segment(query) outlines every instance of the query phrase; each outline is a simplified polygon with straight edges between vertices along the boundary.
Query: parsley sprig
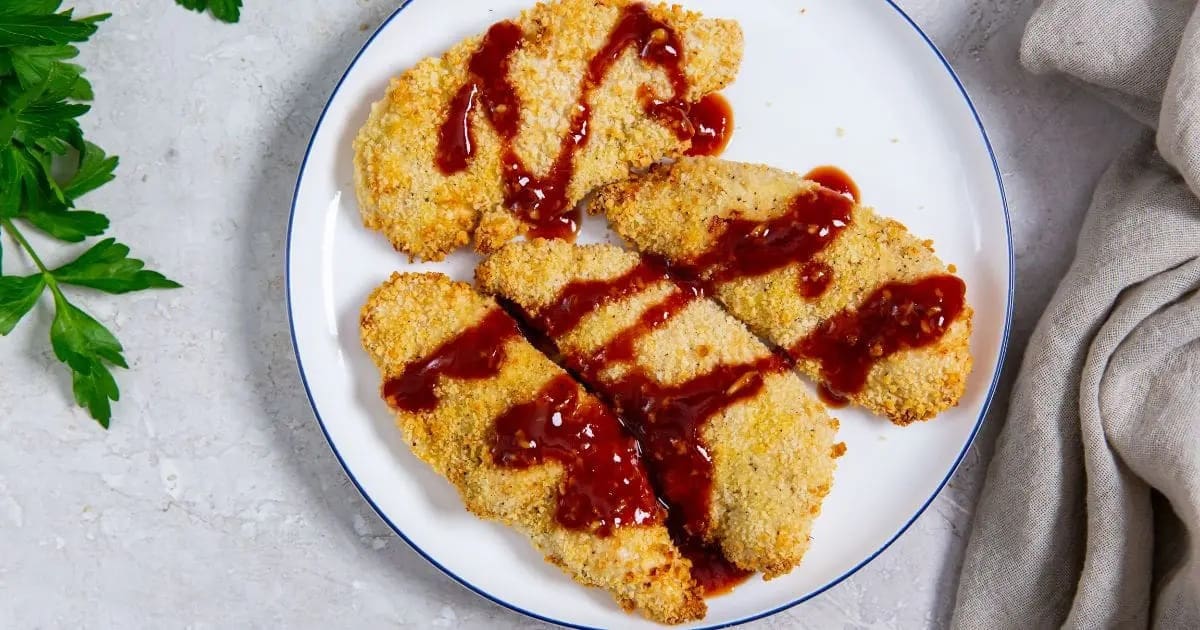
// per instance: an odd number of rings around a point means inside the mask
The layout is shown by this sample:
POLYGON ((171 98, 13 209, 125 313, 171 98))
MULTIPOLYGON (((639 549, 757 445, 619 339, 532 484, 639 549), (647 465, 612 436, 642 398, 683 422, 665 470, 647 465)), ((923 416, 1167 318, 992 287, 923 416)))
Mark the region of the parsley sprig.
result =
POLYGON ((240 16, 240 11, 242 4, 242 0, 175 0, 177 4, 189 9, 200 12, 209 9, 215 18, 227 22, 237 22, 240 16))
MULTIPOLYGON (((90 39, 107 14, 75 19, 72 10, 59 11, 61 0, 25 0, 0 4, 0 231, 11 236, 38 271, 28 276, 3 274, 3 253, 0 249, 0 335, 8 335, 47 291, 51 294, 55 311, 49 334, 53 354, 69 368, 75 400, 107 429, 112 416, 111 403, 120 398, 111 367, 128 368, 121 345, 111 331, 68 299, 64 287, 80 287, 116 294, 155 288, 175 288, 181 286, 129 256, 129 248, 110 237, 99 241, 69 263, 52 268, 45 264, 23 231, 31 228, 63 242, 76 243, 104 234, 110 223, 103 214, 77 207, 78 199, 112 180, 119 160, 85 139, 77 119, 88 111, 93 92, 80 67, 70 61, 79 54, 74 44, 90 39)), ((213 12, 231 9, 236 20, 238 1, 213 2, 213 12)))

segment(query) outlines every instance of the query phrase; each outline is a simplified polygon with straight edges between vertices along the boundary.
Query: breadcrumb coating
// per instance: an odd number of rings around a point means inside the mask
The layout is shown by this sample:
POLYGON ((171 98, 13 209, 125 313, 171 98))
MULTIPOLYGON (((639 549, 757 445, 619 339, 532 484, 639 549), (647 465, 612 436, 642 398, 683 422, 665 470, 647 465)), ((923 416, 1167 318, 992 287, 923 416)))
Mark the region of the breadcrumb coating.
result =
MULTIPOLYGON (((502 206, 501 140, 483 115, 471 116, 477 151, 466 170, 446 177, 435 166, 440 127, 455 93, 468 79, 467 63, 483 38, 479 35, 461 42, 440 58, 427 58, 391 81, 386 97, 373 105, 369 118, 355 140, 355 181, 364 225, 384 233, 396 249, 418 259, 441 260, 452 250, 468 244, 473 233, 479 251, 491 251, 525 231, 524 223, 502 206)), ((555 160, 579 96, 581 78, 593 53, 602 48, 622 9, 634 0, 562 0, 535 5, 514 21, 526 32, 526 42, 512 57, 509 75, 523 108, 514 148, 533 173, 544 174, 555 160)), ((661 158, 682 155, 691 145, 644 111, 641 92, 646 85, 657 96, 672 93, 665 72, 643 63, 631 49, 626 50, 589 101, 593 113, 588 144, 576 155, 575 171, 568 187, 568 203, 573 206, 597 186, 626 177, 631 169, 643 169, 661 158)), ((651 5, 650 15, 672 26, 682 38, 684 50, 683 68, 690 85, 687 97, 692 102, 733 82, 742 57, 742 32, 735 21, 707 19, 676 6, 651 5)))
MULTIPOLYGON (((397 423, 413 452, 457 488, 468 510, 482 518, 499 521, 524 533, 546 558, 580 583, 608 590, 625 610, 638 610, 647 617, 666 624, 701 619, 707 611, 700 592, 690 574, 690 562, 679 553, 662 524, 618 527, 607 537, 561 527, 554 517, 564 467, 552 460, 523 470, 495 466, 488 446, 495 419, 511 407, 533 399, 541 387, 564 372, 520 336, 508 341, 504 362, 497 377, 481 380, 441 379, 436 388, 439 402, 431 412, 395 411, 397 423)), ((481 296, 467 284, 455 282, 440 274, 396 274, 372 293, 361 311, 362 344, 381 372, 384 381, 402 375, 407 367, 483 319, 489 311, 499 308, 492 299, 481 296)), ((580 389, 580 397, 591 397, 580 389)))
MULTIPOLYGON (((605 213, 617 233, 642 251, 682 263, 705 251, 721 235, 713 220, 737 217, 762 221, 783 215, 794 195, 818 185, 792 173, 760 165, 730 162, 712 158, 684 158, 672 165, 655 168, 649 174, 602 188, 591 205, 591 212, 605 213)), ((715 297, 733 314, 766 340, 789 349, 834 314, 862 303, 873 290, 890 281, 910 281, 934 274, 950 273, 950 269, 934 254, 931 242, 919 239, 897 221, 879 216, 869 207, 855 205, 851 224, 815 259, 834 269, 833 282, 819 298, 804 298, 797 289, 801 265, 793 264, 762 276, 740 278, 718 285, 715 297)), ((926 347, 905 349, 884 359, 871 369, 865 388, 849 400, 900 425, 929 419, 957 404, 964 391, 972 363, 969 346, 973 312, 968 306, 940 340, 926 347)), ((820 378, 820 365, 812 360, 800 359, 796 368, 814 379, 820 378)))
MULTIPOLYGON (((811 526, 832 483, 837 457, 845 446, 834 444, 837 424, 792 371, 768 374, 759 393, 732 405, 710 418, 701 433, 714 462, 708 538, 719 544, 726 557, 741 568, 765 572, 767 579, 787 573, 797 565, 808 547, 811 526)), ((553 303, 564 286, 576 280, 600 280, 617 278, 639 263, 640 256, 611 245, 576 246, 559 241, 538 240, 509 243, 475 270, 482 291, 505 297, 533 313, 553 303)), ((634 364, 665 386, 679 384, 714 370, 720 365, 748 363, 771 354, 769 349, 743 326, 708 299, 693 302, 636 344, 634 364)), ((680 288, 668 281, 659 281, 633 295, 604 304, 583 319, 576 328, 555 340, 562 352, 587 356, 637 321, 641 314, 680 288)), ((634 366, 627 364, 608 368, 602 377, 610 382, 634 366)))

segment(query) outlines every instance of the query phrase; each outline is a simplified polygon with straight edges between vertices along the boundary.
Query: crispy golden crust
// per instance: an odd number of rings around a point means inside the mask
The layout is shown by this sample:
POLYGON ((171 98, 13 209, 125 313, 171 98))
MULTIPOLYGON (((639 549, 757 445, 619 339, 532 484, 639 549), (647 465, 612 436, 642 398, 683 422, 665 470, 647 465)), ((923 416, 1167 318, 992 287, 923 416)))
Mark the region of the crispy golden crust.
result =
MULTIPOLYGON (((473 231, 480 251, 491 251, 524 231, 522 223, 500 206, 504 196, 500 175, 500 139, 483 116, 471 116, 477 151, 467 170, 446 178, 434 164, 440 128, 453 95, 467 79, 466 64, 482 39, 481 35, 464 40, 440 58, 427 58, 392 81, 385 98, 374 104, 368 120, 355 139, 355 181, 365 226, 383 232, 397 249, 419 259, 438 260, 469 241, 473 231)), ((633 0, 562 0, 535 5, 516 20, 528 35, 528 43, 512 57, 510 76, 524 109, 514 149, 534 173, 545 173, 557 155, 579 92, 580 81, 590 57, 602 47, 622 8, 633 0)), ((690 143, 679 140, 668 128, 644 114, 638 91, 645 84, 662 96, 671 93, 666 74, 643 63, 627 50, 590 101, 593 112, 588 145, 576 156, 576 172, 569 186, 569 200, 573 205, 598 185, 624 178, 631 169, 644 168, 659 159, 684 153, 690 143)), ((656 5, 650 13, 678 29, 685 46, 684 69, 691 83, 690 100, 721 89, 733 81, 741 60, 742 33, 735 21, 706 19, 675 6, 656 5)))
MULTIPOLYGON (((748 219, 765 220, 784 213, 792 196, 816 184, 791 173, 759 165, 735 163, 711 158, 685 158, 670 167, 657 168, 645 176, 603 188, 591 206, 593 212, 605 212, 617 233, 640 249, 680 262, 705 251, 719 235, 709 228, 714 217, 728 218, 735 213, 748 219)), ((815 329, 825 319, 864 300, 874 290, 888 281, 908 281, 932 274, 948 273, 948 268, 934 254, 930 242, 917 239, 899 222, 881 217, 868 207, 856 206, 851 225, 817 258, 834 269, 834 279, 828 291, 818 299, 806 299, 797 292, 798 264, 765 275, 731 281, 718 287, 717 298, 736 316, 758 334, 781 347, 791 347, 815 329)), ((866 388, 850 400, 901 425, 928 419, 956 404, 963 394, 972 363, 969 344, 973 313, 968 306, 939 342, 925 348, 904 350, 887 358, 870 370, 866 388)), ((798 369, 817 379, 820 365, 810 360, 798 361, 798 369)))
MULTIPOLYGON (((727 557, 743 568, 764 572, 768 578, 786 573, 799 563, 809 544, 811 526, 832 483, 836 454, 834 440, 837 426, 793 372, 769 375, 760 394, 731 406, 709 420, 702 434, 714 458, 714 478, 709 537, 720 544, 727 557)), ((559 241, 511 242, 477 268, 476 277, 483 291, 503 296, 534 312, 553 302, 562 287, 573 280, 617 278, 638 263, 639 256, 610 245, 575 246, 559 241)), ((663 385, 675 385, 712 371, 719 365, 748 362, 769 355, 769 349, 712 301, 702 300, 689 305, 665 325, 643 338, 636 347, 636 364, 663 385)), ((645 310, 680 288, 666 281, 650 285, 641 293, 604 305, 584 318, 577 328, 556 340, 566 353, 589 354, 636 321, 645 310)), ((608 369, 604 378, 616 378, 630 367, 626 365, 608 369)))
MULTIPOLYGON (((420 413, 396 412, 396 420, 413 452, 456 486, 469 510, 480 517, 500 521, 525 533, 546 558, 580 583, 608 590, 626 611, 636 609, 649 618, 664 623, 678 623, 703 618, 707 608, 690 574, 690 562, 679 554, 663 525, 622 527, 607 538, 562 527, 553 518, 563 469, 554 461, 522 470, 500 468, 494 464, 487 446, 495 418, 513 405, 531 400, 539 389, 562 371, 520 337, 509 342, 504 363, 497 378, 479 381, 443 378, 437 388, 440 402, 433 411, 420 413)), ((493 300, 477 294, 469 285, 453 282, 441 274, 396 274, 373 292, 361 312, 361 341, 385 379, 401 375, 408 365, 481 320, 489 310, 498 308, 493 300)))

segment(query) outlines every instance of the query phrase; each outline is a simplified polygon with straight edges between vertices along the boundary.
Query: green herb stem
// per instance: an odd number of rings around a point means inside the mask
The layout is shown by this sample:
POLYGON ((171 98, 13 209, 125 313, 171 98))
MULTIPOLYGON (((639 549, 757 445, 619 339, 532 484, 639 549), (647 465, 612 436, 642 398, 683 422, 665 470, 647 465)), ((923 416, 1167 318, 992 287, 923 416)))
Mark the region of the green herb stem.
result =
POLYGON ((30 257, 51 286, 54 286, 54 280, 53 276, 31 245, 21 232, 11 220, 7 218, 0 218, 0 224, 22 247, 30 257))

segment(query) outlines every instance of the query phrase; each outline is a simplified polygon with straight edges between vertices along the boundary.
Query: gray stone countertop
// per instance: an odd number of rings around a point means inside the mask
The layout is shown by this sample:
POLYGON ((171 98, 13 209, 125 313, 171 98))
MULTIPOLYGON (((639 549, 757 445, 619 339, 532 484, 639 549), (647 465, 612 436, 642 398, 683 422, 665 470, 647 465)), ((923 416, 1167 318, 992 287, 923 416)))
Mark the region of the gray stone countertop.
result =
MULTIPOLYGON (((247 0, 243 22, 233 27, 175 8, 169 0, 81 0, 78 13, 115 12, 81 56, 99 97, 84 124, 93 139, 123 159, 118 179, 86 200, 113 217, 114 235, 186 286, 185 290, 82 299, 124 342, 132 370, 118 374, 122 395, 113 429, 103 433, 70 399, 69 382, 45 340, 52 309, 44 302, 0 346, 0 625, 13 628, 400 627, 524 628, 539 625, 472 595, 424 561, 388 529, 350 484, 324 441, 300 386, 283 305, 283 237, 295 176, 315 120, 345 66, 372 31, 396 5, 395 0, 247 0)), ((1006 379, 984 432, 945 491, 904 536, 866 568, 818 598, 758 624, 762 628, 910 628, 947 626, 972 511, 1028 335, 1073 255, 1075 236, 1096 179, 1136 131, 1119 113, 1060 79, 1030 76, 1017 65, 1018 42, 1033 0, 900 0, 901 4, 947 55, 976 101, 994 143, 1011 207, 1018 267, 1017 308, 1006 379)), ((16 265, 15 248, 6 240, 6 265, 16 265)))

